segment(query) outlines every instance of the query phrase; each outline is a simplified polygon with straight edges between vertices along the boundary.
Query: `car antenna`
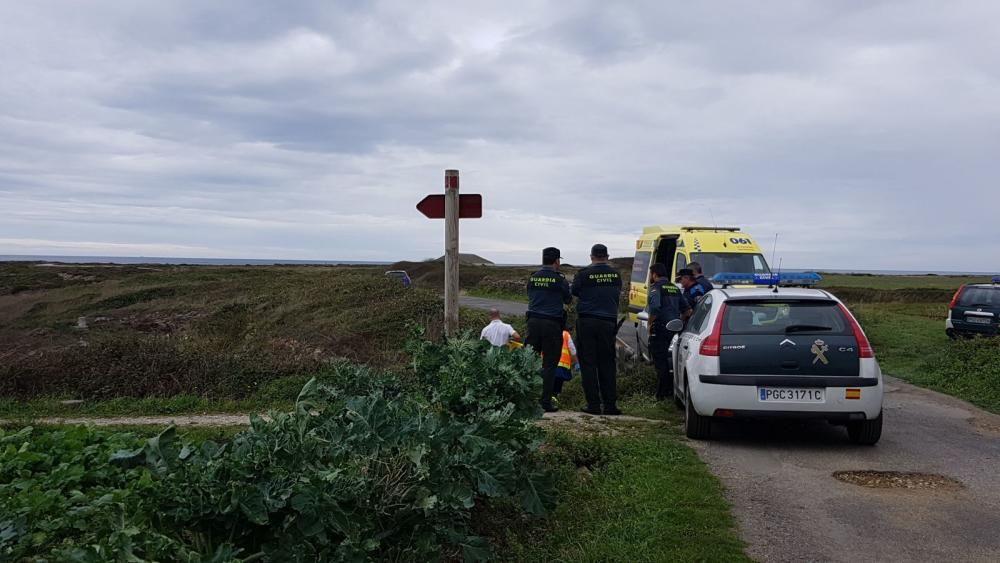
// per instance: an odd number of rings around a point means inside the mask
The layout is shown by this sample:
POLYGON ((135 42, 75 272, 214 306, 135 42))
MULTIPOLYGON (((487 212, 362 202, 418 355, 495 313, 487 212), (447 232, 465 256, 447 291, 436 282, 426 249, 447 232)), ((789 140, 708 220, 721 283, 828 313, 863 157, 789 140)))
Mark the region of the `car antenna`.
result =
POLYGON ((711 208, 709 208, 710 216, 711 216, 714 228, 714 232, 718 233, 718 225, 716 220, 714 216, 714 213, 711 208))
POLYGON ((781 274, 781 268, 782 260, 784 259, 779 259, 778 264, 778 278, 775 282, 773 289, 773 293, 778 293, 778 288, 780 284, 781 274))
POLYGON ((776 231, 772 250, 772 258, 771 263, 773 264, 775 259, 776 253, 776 248, 779 234, 776 231))

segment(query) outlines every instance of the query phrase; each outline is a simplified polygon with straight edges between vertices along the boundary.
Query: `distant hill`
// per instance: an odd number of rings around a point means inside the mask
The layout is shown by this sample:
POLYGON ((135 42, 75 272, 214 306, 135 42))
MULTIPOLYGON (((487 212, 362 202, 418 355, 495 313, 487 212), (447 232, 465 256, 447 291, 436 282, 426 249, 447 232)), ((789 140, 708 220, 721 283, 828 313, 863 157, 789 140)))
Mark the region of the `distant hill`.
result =
MULTIPOLYGON (((485 266, 494 265, 494 262, 481 257, 475 254, 467 253, 459 253, 459 264, 469 266, 485 266)), ((442 256, 435 260, 437 262, 444 262, 445 258, 446 257, 442 256)))
POLYGON ((633 258, 629 257, 623 258, 612 258, 610 261, 614 266, 621 270, 626 271, 631 271, 633 266, 633 258))

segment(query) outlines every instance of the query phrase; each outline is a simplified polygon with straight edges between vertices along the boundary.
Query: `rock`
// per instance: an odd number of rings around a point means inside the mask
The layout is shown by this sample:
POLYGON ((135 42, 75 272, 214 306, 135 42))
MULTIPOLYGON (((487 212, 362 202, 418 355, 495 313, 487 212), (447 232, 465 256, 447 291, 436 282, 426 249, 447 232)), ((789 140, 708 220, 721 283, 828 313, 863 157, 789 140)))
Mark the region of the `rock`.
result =
POLYGON ((64 400, 59 402, 61 405, 72 406, 83 404, 86 401, 82 400, 64 400))
POLYGON ((88 329, 87 317, 82 316, 78 318, 77 323, 75 328, 80 330, 84 330, 88 329))

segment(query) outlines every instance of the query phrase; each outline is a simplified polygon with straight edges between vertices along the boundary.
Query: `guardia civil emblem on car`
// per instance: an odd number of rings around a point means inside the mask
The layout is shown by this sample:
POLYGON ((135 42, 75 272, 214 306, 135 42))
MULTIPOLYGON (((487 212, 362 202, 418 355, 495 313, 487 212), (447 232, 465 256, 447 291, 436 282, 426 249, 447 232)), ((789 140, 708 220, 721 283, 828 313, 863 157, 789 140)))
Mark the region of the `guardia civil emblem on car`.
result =
POLYGON ((822 362, 825 366, 830 363, 824 354, 829 351, 829 346, 821 339, 817 339, 811 347, 811 351, 815 356, 812 363, 822 362))

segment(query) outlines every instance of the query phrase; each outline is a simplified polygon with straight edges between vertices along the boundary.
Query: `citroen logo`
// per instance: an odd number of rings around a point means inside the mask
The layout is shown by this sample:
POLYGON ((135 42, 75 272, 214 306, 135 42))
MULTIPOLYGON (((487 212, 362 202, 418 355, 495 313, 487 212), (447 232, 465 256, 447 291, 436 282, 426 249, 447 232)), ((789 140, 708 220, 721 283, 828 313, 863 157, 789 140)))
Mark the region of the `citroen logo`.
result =
POLYGON ((780 341, 779 347, 782 347, 786 345, 796 346, 795 342, 791 340, 786 338, 786 339, 781 342, 780 341))

